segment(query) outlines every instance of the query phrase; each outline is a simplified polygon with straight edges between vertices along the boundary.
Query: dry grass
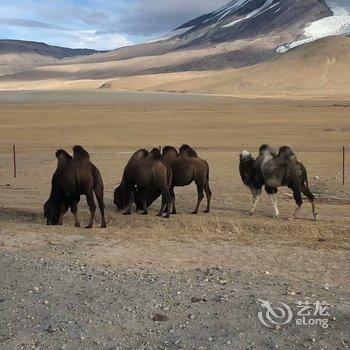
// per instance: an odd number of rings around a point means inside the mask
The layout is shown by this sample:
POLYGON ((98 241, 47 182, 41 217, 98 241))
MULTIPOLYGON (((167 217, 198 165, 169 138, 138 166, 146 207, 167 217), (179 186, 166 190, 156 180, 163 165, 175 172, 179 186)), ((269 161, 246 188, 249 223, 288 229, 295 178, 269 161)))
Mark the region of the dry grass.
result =
MULTIPOLYGON (((241 183, 238 172, 238 153, 244 148, 254 152, 260 144, 267 142, 277 147, 286 144, 291 145, 308 168, 311 186, 317 192, 348 199, 349 183, 343 188, 339 174, 341 167, 341 146, 349 142, 348 133, 350 129, 349 109, 336 107, 321 107, 334 102, 275 100, 248 100, 217 97, 138 94, 104 94, 71 92, 65 96, 59 94, 61 102, 48 102, 52 96, 44 101, 21 103, 1 103, 0 108, 0 172, 0 216, 2 249, 29 250, 35 254, 60 256, 69 251, 83 261, 122 266, 148 266, 156 269, 171 268, 186 269, 196 267, 223 265, 262 272, 267 271, 297 278, 321 274, 324 281, 345 284, 344 272, 349 272, 348 262, 350 246, 349 202, 318 202, 319 222, 313 222, 309 205, 305 204, 299 219, 293 222, 288 221, 294 207, 292 200, 283 194, 288 190, 282 189, 279 196, 282 218, 278 222, 272 218, 272 207, 264 195, 255 218, 247 215, 251 202, 249 191, 241 183), (139 216, 125 217, 116 212, 112 200, 113 190, 120 180, 123 168, 131 152, 139 148, 170 144, 178 146, 188 142, 199 151, 200 156, 208 160, 211 167, 211 186, 214 193, 212 214, 189 215, 195 204, 196 192, 194 186, 177 190, 178 209, 182 213, 165 221, 155 217, 157 203, 147 218, 139 216), (41 212, 42 205, 49 193, 51 176, 55 168, 54 147, 69 147, 78 143, 84 145, 90 152, 94 162, 101 170, 105 182, 108 226, 107 230, 94 229, 90 231, 72 228, 72 219, 68 214, 63 227, 45 227, 41 212), (13 180, 11 166, 11 147, 14 142, 18 147, 18 177, 13 180), (81 101, 74 103, 63 102, 71 98, 81 101)), ((82 200, 80 212, 84 223, 87 219, 86 200, 82 200)))

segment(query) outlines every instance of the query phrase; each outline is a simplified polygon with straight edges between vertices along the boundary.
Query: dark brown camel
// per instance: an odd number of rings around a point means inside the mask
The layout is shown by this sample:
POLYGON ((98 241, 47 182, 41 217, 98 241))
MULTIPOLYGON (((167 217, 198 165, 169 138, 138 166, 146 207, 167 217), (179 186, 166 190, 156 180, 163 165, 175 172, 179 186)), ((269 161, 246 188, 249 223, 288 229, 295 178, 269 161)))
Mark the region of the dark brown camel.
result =
POLYGON ((148 190, 154 191, 159 190, 162 195, 162 204, 158 216, 162 216, 164 208, 168 209, 167 210, 165 218, 169 218, 170 214, 170 207, 172 199, 170 192, 170 186, 172 177, 170 167, 166 165, 162 162, 160 150, 155 148, 149 153, 145 150, 141 150, 135 153, 126 166, 123 175, 122 181, 119 187, 115 190, 114 201, 118 208, 125 209, 123 208, 128 207, 124 215, 131 215, 131 205, 135 202, 136 194, 138 194, 142 204, 142 215, 148 215, 146 192, 148 190))
POLYGON ((104 208, 104 187, 101 175, 96 166, 90 161, 90 157, 87 151, 80 146, 73 146, 73 157, 63 150, 59 150, 55 153, 58 160, 57 168, 52 179, 52 187, 50 197, 44 206, 44 212, 48 225, 58 225, 62 224, 62 218, 66 211, 70 208, 74 216, 76 228, 81 226, 77 214, 77 206, 80 200, 81 195, 85 194, 90 211, 90 218, 89 223, 85 228, 92 228, 96 209, 94 194, 95 192, 101 214, 102 220, 101 227, 104 228, 106 227, 104 208))
MULTIPOLYGON (((119 210, 123 210, 127 208, 129 204, 129 201, 128 192, 120 185, 115 189, 114 194, 114 202, 118 209, 119 210)), ((124 170, 124 174, 128 173, 132 168, 134 163, 145 159, 149 153, 146 149, 141 149, 137 151, 136 151, 130 159, 127 164, 124 170)), ((142 210, 143 208, 142 198, 140 196, 138 191, 136 191, 135 197, 135 201, 137 205, 137 210, 142 210)), ((162 195, 161 194, 160 189, 159 191, 159 195, 158 196, 162 195)))
MULTIPOLYGON (((171 194, 173 198, 172 209, 172 214, 176 214, 174 187, 181 187, 189 185, 194 181, 197 184, 198 200, 195 210, 191 213, 197 214, 201 202, 204 197, 203 190, 206 192, 207 200, 207 207, 205 211, 206 213, 210 213, 210 204, 212 193, 209 186, 209 166, 207 162, 199 158, 196 152, 188 145, 183 145, 180 149, 180 153, 172 146, 167 146, 163 148, 162 157, 163 162, 171 167, 173 180, 172 179, 171 194)), ((147 202, 147 206, 149 206, 159 197, 160 192, 150 190, 146 192, 147 202)))
MULTIPOLYGON (((171 188, 171 193, 173 200, 173 208, 172 212, 176 214, 174 187, 182 187, 190 185, 193 181, 196 184, 198 197, 197 204, 192 214, 197 214, 201 203, 204 197, 204 190, 207 198, 207 204, 205 213, 209 213, 212 193, 209 184, 209 166, 206 161, 198 157, 197 153, 188 145, 182 145, 179 151, 179 154, 170 161, 170 164, 173 176, 171 188)), ((169 149, 170 152, 174 155, 173 150, 169 149)))
MULTIPOLYGON (((171 146, 165 146, 162 151, 162 155, 161 159, 165 165, 170 166, 171 163, 178 155, 179 154, 175 147, 171 146)), ((147 207, 151 206, 154 202, 156 200, 161 196, 161 192, 159 189, 153 188, 148 188, 145 192, 147 202, 146 203, 147 207)), ((142 210, 143 206, 142 202, 142 198, 140 196, 137 192, 135 202, 138 210, 142 210)))

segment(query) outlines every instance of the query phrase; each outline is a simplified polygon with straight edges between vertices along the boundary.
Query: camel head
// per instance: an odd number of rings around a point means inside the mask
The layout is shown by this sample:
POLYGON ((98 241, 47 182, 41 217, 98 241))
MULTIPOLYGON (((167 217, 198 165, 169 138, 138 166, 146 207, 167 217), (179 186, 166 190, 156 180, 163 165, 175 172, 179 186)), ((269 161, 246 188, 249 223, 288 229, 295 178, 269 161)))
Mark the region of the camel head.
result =
POLYGON ((62 211, 62 206, 55 203, 52 199, 48 199, 44 205, 44 217, 45 215, 47 225, 58 225, 62 211))
POLYGON ((117 207, 118 210, 123 210, 127 208, 129 200, 128 197, 127 193, 122 186, 119 186, 115 189, 114 194, 114 203, 117 207))
POLYGON ((253 159, 252 155, 251 154, 251 153, 246 150, 244 150, 240 153, 239 158, 239 159, 241 162, 246 161, 253 159))
POLYGON ((240 162, 239 165, 239 169, 241 177, 242 180, 245 185, 249 187, 252 182, 252 173, 254 165, 255 160, 251 154, 251 153, 246 150, 244 150, 240 153, 239 158, 240 162))

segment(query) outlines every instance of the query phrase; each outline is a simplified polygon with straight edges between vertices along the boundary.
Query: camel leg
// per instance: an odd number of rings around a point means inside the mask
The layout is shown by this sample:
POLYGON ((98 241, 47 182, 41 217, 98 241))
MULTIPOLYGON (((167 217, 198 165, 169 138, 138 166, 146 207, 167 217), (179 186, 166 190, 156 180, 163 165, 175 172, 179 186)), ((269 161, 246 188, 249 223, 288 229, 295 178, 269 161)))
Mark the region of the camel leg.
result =
POLYGON ((135 198, 135 191, 133 188, 130 192, 129 190, 129 202, 128 207, 126 211, 123 215, 131 215, 131 209, 133 202, 134 204, 135 198))
POLYGON ((171 209, 172 199, 171 190, 166 182, 164 182, 160 184, 160 190, 162 194, 162 202, 160 210, 157 216, 162 217, 163 215, 164 210, 166 207, 166 214, 165 218, 169 218, 171 209))
POLYGON ((255 213, 257 204, 258 204, 262 191, 261 187, 260 189, 254 188, 250 188, 251 192, 253 196, 253 207, 250 212, 250 215, 253 215, 255 213))
POLYGON ((172 210, 171 214, 177 214, 175 203, 175 195, 174 188, 173 186, 170 190, 171 195, 172 199, 172 210))
POLYGON ((167 195, 166 197, 166 214, 165 218, 170 218, 171 209, 172 199, 169 199, 169 196, 167 200, 167 195))
POLYGON ((90 193, 86 194, 87 203, 89 207, 90 211, 90 218, 89 223, 85 228, 89 229, 93 227, 93 223, 96 209, 96 206, 94 198, 93 192, 88 192, 90 193))
POLYGON ((102 188, 98 186, 94 190, 98 204, 101 215, 101 228, 106 228, 105 209, 104 199, 103 188, 102 188))
POLYGON ((317 215, 315 207, 315 199, 314 195, 313 195, 308 187, 303 182, 301 189, 302 193, 308 198, 311 204, 312 208, 312 213, 316 222, 317 219, 317 215))
POLYGON ((278 220, 279 216, 280 213, 279 212, 277 198, 277 194, 275 193, 271 193, 273 194, 269 194, 270 199, 272 204, 274 208, 275 214, 275 216, 278 220))
POLYGON ((141 214, 142 215, 148 215, 147 200, 146 192, 145 190, 141 190, 140 192, 142 203, 142 209, 143 207, 141 214))
POLYGON ((201 203, 204 197, 203 186, 199 184, 197 184, 197 191, 198 197, 197 204, 195 210, 191 213, 194 214, 198 214, 198 210, 201 203))
POLYGON ((292 189, 293 193, 293 196, 296 203, 296 208, 293 215, 292 220, 294 220, 299 212, 303 202, 302 199, 300 187, 296 184, 291 184, 293 185, 287 186, 292 189))
POLYGON ((276 219, 277 218, 279 218, 279 212, 277 200, 277 188, 269 187, 265 187, 265 189, 270 199, 274 209, 276 219))
POLYGON ((168 208, 166 208, 166 203, 165 198, 162 194, 162 200, 161 207, 157 215, 158 217, 162 217, 163 215, 164 210, 166 209, 167 212, 168 208))
POLYGON ((211 206, 210 208, 211 202, 212 192, 211 190, 208 182, 207 181, 204 185, 204 190, 206 195, 207 201, 207 206, 205 211, 203 212, 207 213, 210 213, 211 206))
POLYGON ((63 220, 64 212, 62 209, 59 217, 58 225, 61 226, 63 225, 63 220))
POLYGON ((165 215, 164 218, 168 218, 170 217, 171 207, 172 201, 173 201, 169 193, 166 193, 162 195, 162 202, 161 207, 157 215, 157 216, 162 217, 164 212, 166 213, 166 217, 165 215))
POLYGON ((78 212, 77 203, 78 202, 73 202, 71 205, 71 211, 74 216, 75 223, 75 227, 80 227, 80 223, 77 212, 78 212))

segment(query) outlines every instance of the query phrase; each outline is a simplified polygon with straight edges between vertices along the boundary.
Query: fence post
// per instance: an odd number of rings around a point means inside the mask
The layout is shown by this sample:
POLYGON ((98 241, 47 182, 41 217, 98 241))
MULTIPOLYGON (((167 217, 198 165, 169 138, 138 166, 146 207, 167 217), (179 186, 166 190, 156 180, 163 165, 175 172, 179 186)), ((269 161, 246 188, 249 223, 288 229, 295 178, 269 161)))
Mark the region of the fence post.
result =
POLYGON ((345 146, 343 146, 343 186, 345 186, 345 146))
POLYGON ((159 145, 159 151, 162 152, 162 147, 163 146, 159 145))
POLYGON ((14 176, 16 179, 17 175, 16 162, 16 147, 17 146, 13 145, 13 166, 14 176))

